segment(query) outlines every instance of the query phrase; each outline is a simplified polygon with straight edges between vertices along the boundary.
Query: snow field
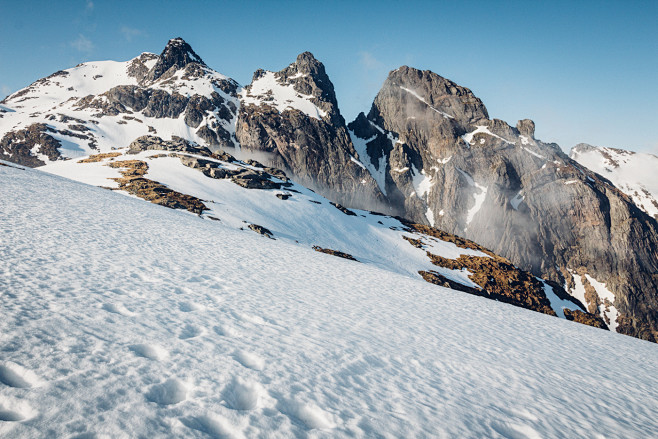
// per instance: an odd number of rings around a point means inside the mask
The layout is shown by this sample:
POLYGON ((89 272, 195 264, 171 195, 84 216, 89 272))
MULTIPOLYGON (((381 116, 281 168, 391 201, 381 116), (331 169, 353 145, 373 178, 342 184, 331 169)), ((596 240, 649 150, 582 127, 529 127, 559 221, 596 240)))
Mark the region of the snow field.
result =
POLYGON ((0 305, 4 313, 0 325, 0 436, 7 437, 445 437, 651 437, 658 430, 658 353, 652 344, 431 285, 364 264, 344 260, 203 219, 32 170, 19 170, 2 166, 0 174, 0 305))

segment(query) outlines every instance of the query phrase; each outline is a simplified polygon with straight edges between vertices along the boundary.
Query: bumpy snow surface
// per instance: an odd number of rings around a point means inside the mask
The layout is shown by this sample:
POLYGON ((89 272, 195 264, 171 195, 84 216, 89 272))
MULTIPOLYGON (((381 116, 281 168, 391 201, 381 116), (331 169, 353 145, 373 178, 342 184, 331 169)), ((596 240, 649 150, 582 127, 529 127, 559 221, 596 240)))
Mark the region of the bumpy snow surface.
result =
POLYGON ((204 219, 36 171, 0 166, 0 437, 16 437, 498 437, 655 437, 658 427, 658 351, 655 345, 435 286, 357 262, 348 261, 204 219))

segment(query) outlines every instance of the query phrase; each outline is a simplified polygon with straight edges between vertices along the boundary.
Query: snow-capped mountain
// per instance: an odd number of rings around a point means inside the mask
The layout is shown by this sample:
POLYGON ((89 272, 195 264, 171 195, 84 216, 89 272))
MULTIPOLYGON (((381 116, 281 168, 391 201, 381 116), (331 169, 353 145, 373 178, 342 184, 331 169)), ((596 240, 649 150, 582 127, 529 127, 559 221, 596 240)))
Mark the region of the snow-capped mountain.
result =
POLYGON ((639 153, 615 148, 599 147, 581 143, 571 149, 569 156, 573 159, 595 172, 606 178, 626 194, 632 198, 636 205, 648 214, 658 220, 658 180, 656 173, 658 166, 658 157, 648 153, 639 153))
MULTIPOLYGON (((553 288, 563 288, 584 305, 589 322, 648 340, 658 341, 658 278, 658 233, 655 221, 636 208, 629 198, 616 187, 563 154, 557 146, 534 139, 534 122, 525 119, 513 127, 489 116, 483 103, 471 91, 433 73, 404 67, 391 72, 367 116, 363 114, 347 126, 340 113, 333 88, 322 64, 306 52, 280 72, 257 71, 251 83, 244 87, 209 68, 184 40, 174 38, 159 56, 147 53, 125 63, 106 62, 86 63, 39 81, 5 99, 0 106, 0 158, 30 166, 46 165, 49 171, 102 186, 109 186, 167 205, 203 212, 214 211, 221 198, 206 185, 227 179, 245 187, 252 185, 270 187, 280 168, 293 180, 342 205, 398 215, 475 241, 537 276, 552 282, 553 288), (195 155, 206 149, 199 157, 212 163, 198 166, 195 185, 179 184, 191 170, 175 155, 195 155), (264 165, 232 165, 227 168, 209 155, 221 150, 236 157, 255 157, 264 165), (138 163, 125 168, 115 163, 135 159, 138 163), (160 163, 171 163, 176 167, 160 171, 160 163)), ((284 227, 290 239, 374 261, 395 271, 394 256, 374 258, 357 250, 373 245, 362 236, 332 237, 336 245, 316 243, 284 227)), ((471 282, 483 268, 463 259, 437 255, 430 265, 454 271, 469 270, 471 282)), ((248 215, 234 216, 234 222, 246 221, 275 230, 279 204, 268 210, 259 224, 248 215)), ((412 263, 402 271, 417 277, 429 267, 412 263)), ((395 255, 399 241, 389 247, 374 247, 370 253, 395 255)), ((342 230, 314 228, 315 236, 339 236, 342 230)), ((300 222, 313 222, 312 215, 326 215, 321 211, 300 211, 300 222)), ((425 280, 451 285, 452 279, 424 274, 425 280)), ((484 276, 478 285, 490 294, 484 276)), ((464 282, 454 288, 476 288, 464 282)), ((561 306, 548 308, 559 315, 561 306)))
MULTIPOLYGON (((383 268, 319 253, 286 239, 273 225, 274 241, 230 224, 228 211, 221 222, 155 205, 35 170, 0 165, 0 307, 0 435, 4 438, 82 438, 183 437, 189 438, 298 437, 605 437, 652 438, 658 429, 658 356, 655 345, 431 285, 383 268)), ((134 154, 155 173, 171 173, 174 157, 145 158, 144 151, 134 154)), ((236 211, 230 190, 238 184, 216 180, 216 185, 201 185, 228 198, 213 200, 236 211)), ((290 198, 278 202, 313 206, 313 194, 293 184, 290 198)), ((357 212, 362 224, 400 225, 389 218, 357 212)), ((204 173, 187 166, 170 177, 192 182, 204 173)), ((265 207, 274 193, 258 189, 240 200, 259 199, 265 207)), ((229 162, 203 170, 211 174, 232 170, 229 162)), ((111 170, 93 159, 77 166, 111 170)), ((294 214, 281 218, 291 230, 294 214)), ((396 233, 383 234, 378 237, 399 241, 396 233)), ((454 252, 478 253, 452 246, 454 252)), ((338 220, 333 227, 347 227, 338 220)), ((333 208, 338 215, 353 217, 333 208)))
POLYGON ((167 45, 160 56, 145 53, 127 62, 106 61, 83 63, 73 68, 57 72, 7 97, 0 108, 0 158, 31 166, 39 166, 56 159, 81 157, 126 146, 136 138, 150 133, 168 138, 177 136, 198 142, 224 146, 235 146, 234 134, 238 105, 238 83, 208 68, 187 43, 180 39, 172 39, 167 45))

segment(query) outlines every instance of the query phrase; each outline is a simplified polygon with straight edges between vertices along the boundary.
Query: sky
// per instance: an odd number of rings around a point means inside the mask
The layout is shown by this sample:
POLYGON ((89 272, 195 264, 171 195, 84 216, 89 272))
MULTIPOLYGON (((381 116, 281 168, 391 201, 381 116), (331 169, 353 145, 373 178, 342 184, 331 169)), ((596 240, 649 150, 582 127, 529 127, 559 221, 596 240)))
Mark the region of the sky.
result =
POLYGON ((130 59, 144 52, 160 53, 170 38, 183 37, 210 67, 247 85, 258 68, 277 71, 289 65, 302 51, 311 51, 324 65, 335 88, 341 112, 347 121, 368 110, 389 71, 405 65, 432 71, 471 89, 486 104, 490 117, 502 119, 514 126, 519 119, 528 118, 535 120, 537 139, 558 143, 566 151, 579 142, 658 153, 658 1, 460 1, 260 1, 105 1, 99 0, 39 1, 0 0, 0 99, 42 77, 85 61, 130 59))

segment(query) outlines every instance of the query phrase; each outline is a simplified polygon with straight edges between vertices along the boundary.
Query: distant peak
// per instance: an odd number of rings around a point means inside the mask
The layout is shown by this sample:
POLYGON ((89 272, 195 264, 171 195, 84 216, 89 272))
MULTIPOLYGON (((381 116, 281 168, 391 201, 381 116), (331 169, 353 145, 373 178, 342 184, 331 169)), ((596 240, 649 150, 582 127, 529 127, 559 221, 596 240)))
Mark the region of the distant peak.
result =
POLYGON ((300 53, 297 57, 296 62, 300 63, 301 62, 318 62, 317 60, 311 52, 307 51, 300 53))
POLYGON ((169 40, 166 46, 158 58, 157 62, 149 73, 148 78, 150 81, 156 80, 172 67, 175 66, 180 69, 191 63, 195 63, 206 66, 202 59, 197 55, 189 44, 181 37, 177 37, 169 40))

